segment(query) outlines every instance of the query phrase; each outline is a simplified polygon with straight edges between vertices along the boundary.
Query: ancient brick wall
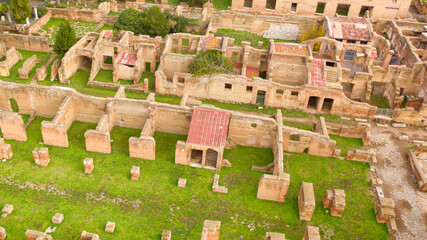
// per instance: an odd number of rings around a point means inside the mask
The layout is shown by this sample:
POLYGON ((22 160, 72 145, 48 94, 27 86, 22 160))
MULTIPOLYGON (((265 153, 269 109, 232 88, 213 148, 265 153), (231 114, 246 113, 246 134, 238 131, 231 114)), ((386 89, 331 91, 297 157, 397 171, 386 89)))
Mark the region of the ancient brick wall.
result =
POLYGON ((31 36, 18 34, 6 33, 0 33, 0 43, 5 43, 10 49, 10 47, 14 47, 18 49, 22 49, 32 51, 46 52, 50 51, 48 39, 47 37, 31 36))

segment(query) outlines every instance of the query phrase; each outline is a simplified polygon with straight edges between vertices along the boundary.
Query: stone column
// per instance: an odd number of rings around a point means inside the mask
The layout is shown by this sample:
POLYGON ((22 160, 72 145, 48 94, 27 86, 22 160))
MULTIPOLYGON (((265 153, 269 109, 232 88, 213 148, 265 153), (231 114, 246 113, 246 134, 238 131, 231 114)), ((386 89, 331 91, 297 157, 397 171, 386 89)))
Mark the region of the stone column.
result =
POLYGON ((39 19, 37 9, 37 7, 34 7, 34 17, 35 15, 34 19, 36 20, 39 19))
POLYGON ((26 24, 29 25, 30 25, 29 18, 26 18, 26 24))

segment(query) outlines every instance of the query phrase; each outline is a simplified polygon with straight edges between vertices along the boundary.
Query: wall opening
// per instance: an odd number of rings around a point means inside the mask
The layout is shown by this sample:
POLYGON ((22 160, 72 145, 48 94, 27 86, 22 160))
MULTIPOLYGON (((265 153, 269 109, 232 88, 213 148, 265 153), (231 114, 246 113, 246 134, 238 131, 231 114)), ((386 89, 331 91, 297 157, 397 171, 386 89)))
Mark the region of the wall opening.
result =
POLYGON ((329 112, 331 111, 333 105, 334 99, 329 98, 325 98, 323 103, 322 110, 322 111, 329 112))
POLYGON ((151 63, 149 62, 145 62, 145 72, 150 72, 151 70, 151 63))
POLYGON ((232 88, 232 84, 226 83, 225 84, 225 89, 227 89, 231 90, 232 88))
POLYGON ((246 89, 247 92, 252 92, 253 90, 253 86, 247 86, 246 89))
POLYGON ((293 141, 300 141, 300 134, 293 134, 290 136, 290 140, 293 141))
POLYGON ((291 91, 291 96, 296 97, 298 97, 299 93, 296 91, 291 91))
POLYGON ((285 91, 281 90, 276 90, 276 94, 279 95, 283 95, 283 92, 285 91))
POLYGON ((325 9, 326 3, 324 2, 318 2, 316 9, 316 13, 323 14, 325 9))
POLYGON ((266 92, 261 90, 260 89, 257 93, 257 97, 256 102, 257 104, 261 104, 264 105, 265 100, 265 96, 266 92))
POLYGON ((244 3, 244 7, 248 8, 252 8, 253 0, 245 0, 244 3))
POLYGON ((372 15, 373 7, 371 6, 362 6, 359 14, 359 17, 364 17, 364 16, 367 10, 368 12, 369 10, 369 14, 368 17, 371 17, 372 15))
POLYGON ((192 149, 191 152, 190 163, 196 164, 200 164, 200 165, 202 164, 203 152, 202 150, 192 149))
POLYGON ((296 12, 297 10, 297 3, 292 3, 291 6, 291 12, 296 12))
POLYGON ((17 112, 17 113, 19 112, 19 108, 16 100, 12 98, 10 100, 10 106, 13 112, 17 112))
POLYGON ((185 84, 185 78, 183 77, 178 77, 178 83, 181 84, 185 84))
POLYGON ((307 106, 308 109, 315 109, 316 111, 318 103, 320 98, 318 97, 312 96, 308 98, 310 99, 309 100, 307 106))
POLYGON ((217 166, 218 156, 218 152, 212 149, 208 149, 206 153, 206 165, 204 166, 209 167, 216 168, 217 166))
POLYGON ((336 14, 343 16, 347 16, 349 11, 350 5, 346 4, 338 4, 336 12, 336 14))
POLYGON ((274 10, 276 7, 276 0, 267 0, 266 3, 266 9, 270 9, 274 10))
POLYGON ((345 52, 344 59, 344 60, 351 61, 353 61, 355 56, 356 52, 355 50, 348 50, 345 52))
POLYGON ((112 57, 110 56, 104 56, 104 64, 113 64, 112 57))

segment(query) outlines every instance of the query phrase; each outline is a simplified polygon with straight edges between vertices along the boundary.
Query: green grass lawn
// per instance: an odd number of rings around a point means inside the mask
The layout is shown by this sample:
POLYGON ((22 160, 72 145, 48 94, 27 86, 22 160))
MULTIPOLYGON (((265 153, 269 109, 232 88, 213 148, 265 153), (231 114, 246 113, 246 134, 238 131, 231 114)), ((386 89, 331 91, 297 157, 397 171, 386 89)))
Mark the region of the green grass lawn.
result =
POLYGON ((365 179, 369 168, 368 164, 299 154, 285 155, 285 171, 291 174, 291 182, 285 204, 255 199, 260 177, 263 173, 249 170, 252 165, 263 166, 273 161, 272 149, 265 149, 239 146, 225 150, 224 157, 232 163, 233 167, 220 169, 220 184, 229 188, 229 194, 213 193, 211 180, 216 172, 174 164, 175 145, 178 140, 186 140, 186 136, 161 133, 155 133, 156 145, 156 161, 129 158, 128 145, 128 137, 140 135, 141 130, 115 127, 111 133, 112 145, 112 154, 85 152, 84 133, 87 129, 96 129, 96 124, 74 122, 68 132, 69 148, 48 146, 51 159, 48 167, 40 167, 34 164, 31 152, 35 147, 40 147, 42 141, 40 125, 44 119, 37 117, 27 129, 28 141, 23 143, 9 140, 14 152, 14 157, 1 165, 0 175, 11 181, 29 186, 47 187, 51 186, 66 193, 66 195, 47 195, 44 190, 39 191, 5 184, 4 180, 0 180, 0 205, 13 204, 15 209, 11 215, 0 219, 0 226, 5 228, 10 239, 19 239, 28 228, 43 231, 51 225, 51 217, 58 212, 63 213, 66 219, 51 236, 55 239, 77 239, 83 230, 99 234, 102 239, 160 239, 162 230, 171 229, 174 239, 200 239, 203 221, 207 219, 221 221, 221 239, 262 239, 267 231, 281 232, 286 234, 287 239, 301 239, 306 225, 320 226, 322 235, 333 232, 331 239, 387 239, 388 235, 385 224, 376 223, 372 202, 368 193, 369 184, 365 179), (308 222, 299 220, 297 200, 300 185, 302 181, 313 182, 317 205, 312 221, 308 222), (340 188, 346 191, 346 208, 342 218, 331 217, 322 207, 322 198, 326 189, 340 188), (87 157, 93 158, 95 167, 92 175, 84 175, 83 170, 83 160, 87 157), (141 176, 139 181, 130 181, 130 170, 132 166, 141 166, 141 176), (106 221, 115 221, 117 230, 112 234, 104 233, 106 221), (183 189, 176 186, 179 177, 187 178, 187 187, 183 189), (255 230, 251 231, 248 226, 253 225, 255 230))
POLYGON ((228 7, 231 6, 232 0, 213 0, 213 7, 218 10, 227 10, 228 7))
POLYGON ((168 5, 175 6, 180 5, 178 4, 182 1, 180 0, 168 0, 168 5))
POLYGON ((6 77, 0 77, 1 80, 11 81, 14 82, 27 84, 31 82, 32 77, 36 74, 36 69, 40 67, 47 62, 47 61, 52 54, 53 53, 47 52, 36 52, 24 50, 19 49, 18 52, 22 54, 23 60, 18 61, 10 70, 10 75, 6 77), (38 56, 36 57, 41 60, 41 62, 35 65, 35 66, 29 74, 29 75, 28 79, 23 79, 19 78, 19 76, 18 69, 21 68, 24 62, 33 55, 34 55, 38 56))
POLYGON ((303 123, 299 122, 287 121, 283 121, 283 124, 287 126, 296 128, 310 131, 313 131, 313 124, 303 123))
MULTIPOLYGON (((95 22, 88 22, 82 21, 70 20, 72 26, 76 34, 76 37, 81 37, 85 35, 88 32, 92 31, 99 24, 95 22)), ((54 28, 54 32, 52 34, 52 38, 48 41, 53 42, 61 24, 68 20, 66 20, 62 18, 50 18, 50 19, 46 24, 41 27, 43 30, 47 30, 52 27, 54 28)))
POLYGON ((363 140, 360 138, 355 138, 343 137, 335 135, 331 135, 332 134, 329 135, 330 139, 335 140, 337 144, 336 148, 342 149, 341 150, 341 156, 346 156, 348 151, 362 147, 363 147, 363 140))
POLYGON ((100 33, 104 30, 113 30, 113 26, 111 25, 109 25, 105 24, 102 28, 97 31, 99 33, 100 33))
POLYGON ((379 108, 390 108, 387 100, 385 97, 373 96, 371 96, 369 105, 377 106, 379 108))
MULTIPOLYGON (((253 33, 246 31, 235 30, 229 29, 218 29, 216 33, 215 32, 215 36, 222 37, 230 37, 235 39, 235 40, 234 44, 238 46, 240 46, 240 45, 242 41, 246 41, 250 42, 252 47, 257 47, 259 41, 263 41, 263 47, 264 49, 268 48, 268 43, 270 39, 264 38, 253 33)), ((298 42, 296 41, 275 40, 275 42, 298 42)))

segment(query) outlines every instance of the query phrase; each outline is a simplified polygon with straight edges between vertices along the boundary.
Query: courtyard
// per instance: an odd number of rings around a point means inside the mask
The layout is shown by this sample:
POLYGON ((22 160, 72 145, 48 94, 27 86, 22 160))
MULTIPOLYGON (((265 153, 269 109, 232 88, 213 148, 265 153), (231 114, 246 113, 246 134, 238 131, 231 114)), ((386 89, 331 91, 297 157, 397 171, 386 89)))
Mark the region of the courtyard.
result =
POLYGON ((271 149, 238 146, 232 149, 226 149, 224 157, 232 163, 232 168, 223 168, 220 173, 220 184, 229 188, 229 194, 219 194, 211 191, 213 171, 174 164, 174 148, 177 141, 186 139, 186 135, 176 135, 156 132, 154 136, 157 142, 156 161, 129 158, 128 137, 140 135, 140 130, 115 127, 112 132, 112 151, 110 155, 85 151, 84 134, 85 130, 96 128, 95 124, 74 122, 68 132, 70 146, 66 148, 49 146, 51 161, 48 167, 40 167, 34 164, 31 153, 32 148, 43 146, 40 128, 41 121, 46 119, 38 117, 27 128, 28 142, 5 141, 13 146, 14 157, 1 165, 0 176, 1 204, 9 203, 16 207, 12 215, 0 220, 0 225, 6 228, 11 236, 20 236, 27 228, 43 231, 51 225, 50 219, 57 212, 64 213, 65 220, 52 235, 55 239, 76 239, 83 230, 99 234, 102 239, 159 239, 162 230, 171 229, 175 239, 196 239, 200 237, 203 221, 207 219, 215 219, 221 221, 221 239, 262 239, 266 231, 285 232, 287 239, 301 239, 306 225, 317 225, 325 239, 387 239, 388 235, 386 225, 376 223, 372 200, 369 195, 369 183, 367 179, 369 164, 301 154, 286 153, 284 161, 285 171, 291 174, 291 183, 285 203, 257 200, 256 195, 259 179, 263 173, 249 170, 252 165, 261 166, 269 164, 273 158, 271 149), (317 206, 311 222, 299 221, 297 201, 299 186, 303 181, 314 183, 317 206), (345 189, 347 197, 347 206, 342 218, 334 218, 323 209, 321 201, 325 190, 333 188, 345 189), (84 175, 82 161, 87 157, 93 158, 95 168, 92 175, 84 175), (141 166, 141 176, 139 181, 130 181, 130 170, 132 166, 141 166), (103 229, 107 220, 116 222, 116 231, 112 234, 105 233, 103 229), (180 177, 187 179, 187 187, 183 189, 176 187, 177 181, 180 177))

